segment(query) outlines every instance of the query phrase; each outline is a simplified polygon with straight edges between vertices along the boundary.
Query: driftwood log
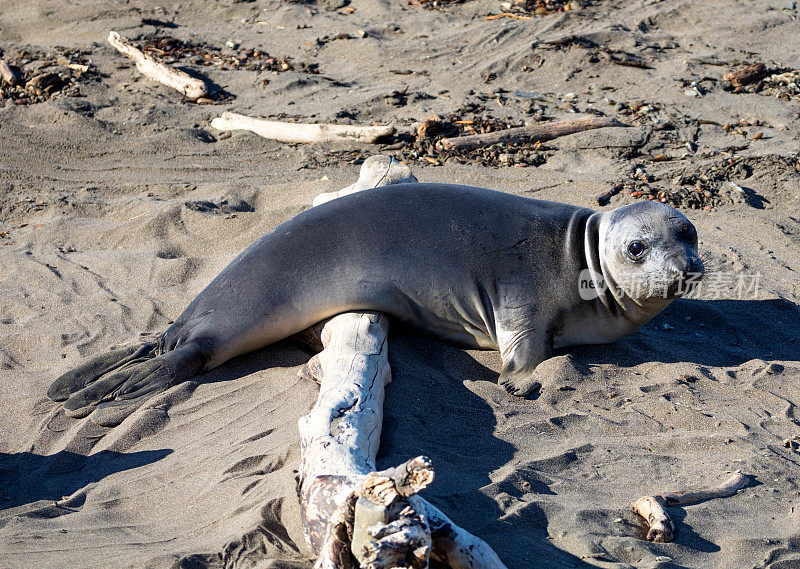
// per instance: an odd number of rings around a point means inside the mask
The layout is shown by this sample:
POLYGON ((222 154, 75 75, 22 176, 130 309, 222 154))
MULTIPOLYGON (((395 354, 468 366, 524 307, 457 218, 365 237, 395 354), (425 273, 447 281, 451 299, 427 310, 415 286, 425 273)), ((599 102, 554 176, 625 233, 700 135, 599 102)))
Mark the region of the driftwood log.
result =
MULTIPOLYGON (((381 433, 385 385, 391 380, 387 343, 388 320, 377 312, 342 313, 323 324, 320 335, 323 350, 308 362, 300 373, 321 383, 318 400, 308 415, 299 420, 302 452, 300 493, 304 528, 307 541, 318 557, 315 567, 319 569, 349 569, 357 565, 371 569, 402 567, 421 569, 427 567, 430 559, 435 559, 454 569, 506 569, 486 543, 457 526, 436 508, 415 495, 433 480, 433 469, 426 457, 416 457, 395 468, 377 472, 375 461, 381 433)), ((349 187, 352 191, 414 179, 409 168, 382 155, 365 160, 358 183, 349 187)), ((338 197, 333 192, 318 202, 338 197)))
POLYGON ((312 202, 314 206, 345 195, 368 189, 394 184, 413 183, 418 181, 407 166, 402 165, 389 156, 377 155, 366 159, 361 168, 359 178, 356 182, 336 192, 323 193, 316 196, 312 202))
POLYGON ((519 127, 492 132, 441 139, 436 145, 443 150, 469 150, 499 143, 543 142, 567 135, 588 130, 607 127, 625 127, 629 126, 610 117, 583 117, 569 120, 519 127))
POLYGON ((114 31, 110 31, 107 41, 116 49, 134 61, 138 70, 147 77, 172 88, 178 91, 188 98, 194 100, 208 95, 208 88, 205 82, 184 72, 169 66, 153 55, 145 53, 126 38, 114 31))
POLYGON ((724 74, 723 79, 727 80, 735 88, 740 88, 766 77, 769 73, 764 62, 759 62, 744 68, 724 74))
POLYGON ((265 120, 226 111, 219 117, 212 120, 211 126, 219 130, 248 130, 262 137, 288 143, 309 143, 351 141, 357 141, 367 143, 373 143, 394 133, 394 126, 367 126, 295 123, 265 120))
POLYGON ((750 478, 738 471, 727 480, 719 486, 701 490, 676 492, 642 497, 633 504, 633 510, 647 522, 648 526, 647 540, 664 543, 673 541, 675 533, 675 526, 665 508, 693 504, 712 499, 732 496, 748 485, 750 478))

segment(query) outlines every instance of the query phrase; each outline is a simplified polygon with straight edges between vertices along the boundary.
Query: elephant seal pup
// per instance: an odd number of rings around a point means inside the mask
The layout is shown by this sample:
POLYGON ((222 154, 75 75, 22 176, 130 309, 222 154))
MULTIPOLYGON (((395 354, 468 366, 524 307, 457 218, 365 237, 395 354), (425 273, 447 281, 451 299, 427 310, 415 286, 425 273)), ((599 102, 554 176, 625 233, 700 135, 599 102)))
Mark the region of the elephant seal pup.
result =
POLYGON ((351 311, 381 311, 417 331, 466 348, 500 349, 503 365, 499 381, 513 394, 526 395, 536 385, 534 369, 560 346, 612 342, 638 329, 682 293, 689 274, 702 274, 695 229, 683 215, 667 205, 644 200, 606 213, 467 186, 416 183, 394 185, 350 194, 309 209, 275 228, 240 253, 194 300, 156 342, 103 354, 56 379, 47 393, 52 400, 67 400, 64 408, 74 416, 85 416, 98 405, 132 402, 200 374, 231 359, 290 336, 336 314, 351 311))

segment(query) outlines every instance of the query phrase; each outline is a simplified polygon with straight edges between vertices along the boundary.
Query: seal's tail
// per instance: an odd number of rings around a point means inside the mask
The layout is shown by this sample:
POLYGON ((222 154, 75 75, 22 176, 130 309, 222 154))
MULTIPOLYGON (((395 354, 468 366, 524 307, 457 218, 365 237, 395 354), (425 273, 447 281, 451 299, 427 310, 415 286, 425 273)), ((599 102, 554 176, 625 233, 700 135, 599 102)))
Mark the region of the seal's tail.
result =
MULTIPOLYGON (((135 410, 135 404, 179 382, 201 373, 204 361, 199 355, 197 347, 192 343, 162 354, 157 343, 145 343, 116 349, 92 358, 80 366, 62 375, 54 381, 48 390, 48 397, 55 401, 64 401, 64 411, 75 419, 85 417, 99 407, 110 406, 127 406, 135 410)), ((120 420, 126 415, 119 412, 120 420)))

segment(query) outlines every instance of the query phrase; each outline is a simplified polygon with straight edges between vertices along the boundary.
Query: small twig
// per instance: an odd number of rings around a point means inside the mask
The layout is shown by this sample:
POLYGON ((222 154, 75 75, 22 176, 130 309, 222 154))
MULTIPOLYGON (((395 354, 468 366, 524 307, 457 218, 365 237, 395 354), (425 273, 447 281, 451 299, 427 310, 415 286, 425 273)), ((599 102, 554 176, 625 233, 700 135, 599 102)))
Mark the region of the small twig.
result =
POLYGON ((596 201, 598 205, 603 206, 607 205, 612 197, 618 194, 624 187, 624 183, 616 183, 611 189, 604 193, 597 196, 596 201))
POLYGON ((366 143, 373 143, 394 133, 394 126, 355 126, 347 125, 291 123, 258 119, 231 112, 224 112, 221 116, 212 120, 211 127, 221 130, 248 130, 262 137, 289 143, 310 143, 315 142, 358 141, 366 143))
POLYGON ((647 540, 664 543, 673 541, 675 532, 675 526, 664 507, 689 505, 707 500, 732 496, 748 484, 750 478, 738 471, 721 485, 703 490, 668 493, 643 497, 633 504, 633 510, 647 521, 648 527, 647 540))
POLYGON ((506 17, 514 19, 534 19, 532 16, 528 16, 507 12, 502 13, 486 16, 484 19, 488 21, 506 17))
POLYGON ((129 221, 132 221, 140 218, 150 213, 150 211, 148 211, 141 214, 135 216, 129 219, 129 221))
POLYGON ((582 131, 606 127, 625 127, 629 126, 610 117, 584 117, 575 119, 513 128, 494 132, 448 138, 444 138, 437 143, 437 147, 444 150, 469 150, 498 143, 542 142, 582 131))
POLYGON ((178 91, 188 98, 194 100, 208 95, 208 88, 204 81, 191 76, 184 72, 173 68, 167 65, 154 56, 143 52, 127 39, 112 30, 108 37, 108 42, 116 49, 133 60, 136 64, 137 69, 146 76, 178 91))

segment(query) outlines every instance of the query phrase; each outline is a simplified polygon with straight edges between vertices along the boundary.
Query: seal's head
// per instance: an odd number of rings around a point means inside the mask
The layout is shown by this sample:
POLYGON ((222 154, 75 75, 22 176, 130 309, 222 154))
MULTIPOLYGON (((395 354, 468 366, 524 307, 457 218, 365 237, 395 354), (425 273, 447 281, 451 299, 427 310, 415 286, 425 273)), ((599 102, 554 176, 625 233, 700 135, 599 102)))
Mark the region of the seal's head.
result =
POLYGON ((601 214, 598 239, 600 265, 603 276, 617 301, 621 301, 621 295, 640 306, 658 305, 687 293, 700 281, 705 270, 697 252, 698 239, 695 227, 684 215, 668 205, 652 201, 642 201, 601 214))

